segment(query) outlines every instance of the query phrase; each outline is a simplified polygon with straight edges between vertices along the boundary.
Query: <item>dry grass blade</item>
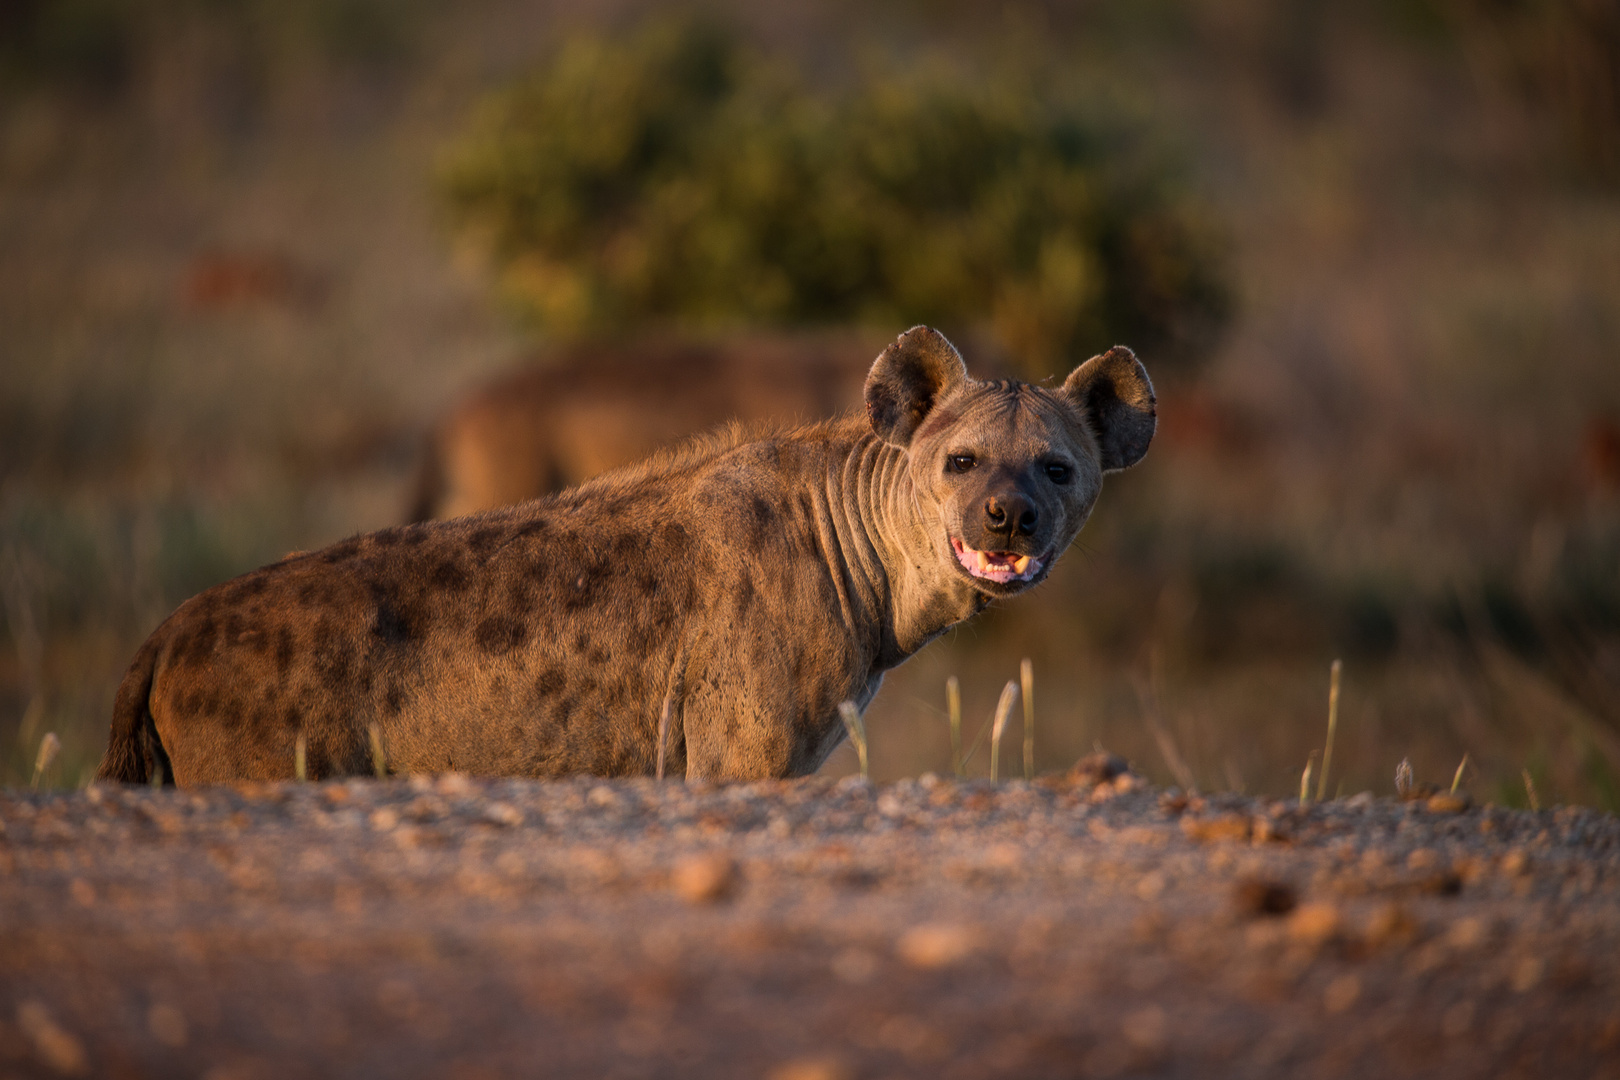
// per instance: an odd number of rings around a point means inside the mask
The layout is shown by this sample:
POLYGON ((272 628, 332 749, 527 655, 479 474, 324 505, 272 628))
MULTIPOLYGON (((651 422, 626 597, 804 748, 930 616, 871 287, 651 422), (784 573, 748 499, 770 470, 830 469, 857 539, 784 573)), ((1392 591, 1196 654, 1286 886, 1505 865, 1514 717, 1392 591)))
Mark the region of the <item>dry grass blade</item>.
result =
POLYGON ((1463 777, 1467 766, 1469 762, 1469 756, 1466 751, 1456 770, 1450 790, 1452 794, 1456 793, 1463 777))
POLYGON ((1028 658, 1023 658, 1020 667, 1024 721, 1024 778, 1031 781, 1034 777, 1034 722, 1033 699, 1033 672, 1032 661, 1028 658))
POLYGON ((56 759, 60 752, 61 744, 57 735, 53 732, 47 732, 41 740, 35 763, 32 781, 33 788, 37 790, 43 776, 56 759))
POLYGON ((1412 789, 1413 781, 1413 770, 1408 758, 1403 758, 1397 766, 1395 774, 1395 786, 1397 795, 1404 799, 1412 789))
POLYGON ((1316 751, 1312 750, 1309 756, 1301 780, 1299 798, 1299 804, 1302 808, 1309 803, 1310 782, 1316 759, 1316 751))
POLYGON ((1325 797, 1335 736, 1341 682, 1342 660, 1336 658, 1331 665, 1327 740, 1324 748, 1321 771, 1318 781, 1316 798, 1318 802, 1323 801, 1325 797))
POLYGON ((1160 721, 1157 706, 1157 696, 1138 679, 1136 688, 1143 716, 1168 767, 1178 783, 1189 793, 1195 793, 1197 789, 1191 770, 1181 756, 1173 738, 1160 721))
POLYGON ((295 747, 295 779, 300 782, 307 781, 307 735, 301 731, 296 738, 295 747))
POLYGON ((858 754, 862 778, 869 778, 869 768, 867 744, 863 721, 857 708, 852 701, 845 701, 839 705, 840 715, 858 754))
POLYGON ((995 782, 999 777, 999 747, 1002 735, 1008 719, 1019 694, 1017 682, 1009 681, 1004 688, 997 705, 993 721, 991 735, 991 756, 990 779, 995 782))
POLYGON ((964 762, 961 737, 961 708, 959 679, 954 675, 950 675, 946 682, 947 703, 952 752, 952 762, 953 774, 959 778, 963 775, 964 762))
POLYGON ((664 780, 668 732, 671 720, 673 693, 666 694, 662 707, 659 725, 655 778, 660 781, 664 780))
POLYGON ((1522 777, 1525 787, 1530 808, 1533 811, 1540 811, 1540 802, 1535 784, 1528 768, 1523 768, 1522 777))
POLYGON ((380 779, 387 776, 387 765, 382 736, 379 726, 374 722, 368 726, 368 730, 373 767, 376 777, 380 779))

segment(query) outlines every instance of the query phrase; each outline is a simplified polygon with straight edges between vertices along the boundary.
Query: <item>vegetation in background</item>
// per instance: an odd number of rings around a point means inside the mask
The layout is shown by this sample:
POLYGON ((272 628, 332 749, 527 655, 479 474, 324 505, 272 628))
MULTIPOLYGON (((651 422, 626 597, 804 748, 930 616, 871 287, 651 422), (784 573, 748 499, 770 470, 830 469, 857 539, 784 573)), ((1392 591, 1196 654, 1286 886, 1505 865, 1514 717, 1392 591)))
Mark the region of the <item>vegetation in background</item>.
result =
MULTIPOLYGON (((737 39, 695 27, 658 29, 670 55, 709 57, 672 97, 649 90, 646 40, 621 33, 669 7, 640 0, 538 6, 521 0, 25 0, 0 13, 0 497, 0 784, 29 784, 46 731, 61 739, 41 785, 83 783, 104 746, 112 691, 140 640, 187 595, 257 564, 391 522, 403 499, 415 434, 451 397, 518 360, 524 346, 484 301, 485 284, 452 269, 426 202, 434 150, 460 134, 444 184, 526 92, 542 103, 569 63, 619 73, 606 103, 582 97, 559 176, 581 178, 577 268, 612 258, 632 268, 651 235, 661 248, 643 270, 723 304, 637 318, 700 328, 752 320, 714 282, 778 257, 813 268, 812 282, 883 269, 876 243, 848 265, 797 221, 760 233, 807 184, 858 182, 853 208, 814 208, 818 227, 891 213, 938 248, 915 249, 905 285, 983 269, 949 254, 980 241, 948 208, 1024 203, 1042 215, 1076 175, 1082 210, 1208 235, 1135 115, 1187 153, 1188 181, 1218 209, 1231 260, 1214 264, 1241 298, 1199 378, 1163 386, 1160 436, 1145 463, 1109 489, 1081 540, 1037 593, 986 615, 893 673, 866 718, 873 774, 882 780, 951 765, 944 679, 959 676, 960 713, 987 733, 998 693, 1026 655, 1042 674, 1037 769, 1065 767, 1099 742, 1168 783, 1146 716, 1160 723, 1200 788, 1296 793, 1301 765, 1322 740, 1322 673, 1341 654, 1346 672, 1328 792, 1389 791, 1394 762, 1410 756, 1418 780, 1446 786, 1466 751, 1473 796, 1526 805, 1525 769, 1543 800, 1620 807, 1620 279, 1620 202, 1595 177, 1620 128, 1601 123, 1611 20, 1577 41, 1569 28, 1614 6, 1575 0, 1425 0, 1358 7, 1303 0, 1011 1, 988 8, 962 0, 732 5, 737 39), (958 183, 938 163, 1003 148, 1058 117, 1084 137, 1071 156, 1037 139, 1017 152, 1034 172, 1020 180, 976 162, 958 183), (634 173, 578 166, 609 118, 651 117, 634 173), (296 285, 199 296, 202 271, 269 267, 296 285), (699 151, 719 168, 703 186, 670 179, 699 151), (523 70, 538 74, 489 98, 474 135, 462 126, 473 103, 523 70), (1075 77, 1105 88, 1123 107, 1060 89, 1075 77), (894 59, 863 78, 838 65, 860 54, 894 59), (640 229, 648 191, 659 195, 660 233, 640 229), (669 243, 692 246, 703 258, 667 266, 669 243)), ((508 289, 547 264, 500 263, 489 218, 455 218, 492 255, 508 289)), ((767 311, 783 280, 764 271, 742 282, 746 302, 767 311)), ((1081 312, 1096 327, 1153 305, 1128 296, 1081 312)), ((992 235, 1038 280, 1030 232, 992 235)), ((779 321, 935 318, 895 308, 779 321)), ((1171 253, 1160 270, 1170 296, 1189 261, 1171 253)), ((1167 370, 1163 348, 1143 348, 1155 377, 1167 370)), ((811 293, 826 312, 847 293, 811 293)), ((994 329, 988 301, 967 316, 994 329)), ((529 146, 562 137, 528 127, 529 146)), ((829 770, 856 768, 851 748, 829 770)))
POLYGON ((1095 119, 1087 105, 1028 75, 966 76, 943 65, 874 69, 840 92, 819 93, 775 60, 705 23, 658 24, 626 42, 576 37, 529 77, 488 100, 450 158, 441 180, 456 226, 496 267, 505 295, 541 330, 554 336, 620 332, 647 324, 702 329, 857 322, 890 327, 926 322, 961 333, 988 326, 1000 344, 1035 372, 1046 374, 1115 339, 1183 358, 1207 347, 1226 310, 1226 288, 1212 233, 1163 160, 1144 151, 1142 133, 1095 119))

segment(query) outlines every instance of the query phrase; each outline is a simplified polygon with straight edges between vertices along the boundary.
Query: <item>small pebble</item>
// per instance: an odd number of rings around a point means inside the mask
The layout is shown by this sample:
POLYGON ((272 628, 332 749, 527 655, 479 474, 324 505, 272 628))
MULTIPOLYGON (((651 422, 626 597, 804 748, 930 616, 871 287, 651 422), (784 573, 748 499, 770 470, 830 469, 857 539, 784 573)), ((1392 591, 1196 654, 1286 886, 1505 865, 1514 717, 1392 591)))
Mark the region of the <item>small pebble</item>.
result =
POLYGON ((845 1063, 835 1058, 825 1057, 811 1057, 791 1060, 775 1067, 767 1074, 768 1080, 852 1080, 853 1074, 845 1063))
POLYGON ((918 926, 904 933, 897 941, 896 950, 901 959, 911 966, 923 969, 938 969, 956 964, 970 956, 978 946, 977 933, 971 928, 957 924, 931 923, 918 926))
POLYGON ((1462 792, 1454 793, 1441 792, 1430 797, 1426 804, 1428 810, 1433 813, 1442 813, 1453 814, 1465 812, 1470 806, 1470 800, 1466 793, 1462 792))
POLYGON ((736 885, 737 869, 730 857, 722 853, 710 852, 690 856, 680 861, 671 872, 671 888, 683 899, 692 904, 714 903, 729 897, 736 885))
POLYGON ((524 820, 522 812, 508 803, 500 802, 493 802, 484 809, 484 818, 491 823, 504 826, 516 826, 521 824, 524 820))
POLYGON ((1287 928, 1289 936, 1296 941, 1310 945, 1321 945, 1338 935, 1342 925, 1342 916, 1337 906, 1324 902, 1313 902, 1296 908, 1288 917, 1287 928))

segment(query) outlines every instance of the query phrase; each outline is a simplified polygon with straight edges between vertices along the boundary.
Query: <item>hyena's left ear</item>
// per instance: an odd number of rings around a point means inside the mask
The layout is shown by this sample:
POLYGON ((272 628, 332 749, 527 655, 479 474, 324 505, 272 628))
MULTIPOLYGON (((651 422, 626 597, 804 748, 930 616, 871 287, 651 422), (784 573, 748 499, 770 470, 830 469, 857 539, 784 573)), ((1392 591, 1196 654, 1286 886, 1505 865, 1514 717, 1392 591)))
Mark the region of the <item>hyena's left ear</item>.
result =
POLYGON ((1122 346, 1115 346, 1105 353, 1087 360, 1073 371, 1063 385, 1063 392, 1084 415, 1098 441, 1101 467, 1105 472, 1127 468, 1140 460, 1148 448, 1156 429, 1156 398, 1147 372, 1131 350, 1122 346))
POLYGON ((865 402, 870 423, 876 434, 895 446, 905 448, 934 406, 967 380, 965 364, 957 351, 942 334, 926 326, 917 326, 901 335, 874 362, 865 384, 865 402))

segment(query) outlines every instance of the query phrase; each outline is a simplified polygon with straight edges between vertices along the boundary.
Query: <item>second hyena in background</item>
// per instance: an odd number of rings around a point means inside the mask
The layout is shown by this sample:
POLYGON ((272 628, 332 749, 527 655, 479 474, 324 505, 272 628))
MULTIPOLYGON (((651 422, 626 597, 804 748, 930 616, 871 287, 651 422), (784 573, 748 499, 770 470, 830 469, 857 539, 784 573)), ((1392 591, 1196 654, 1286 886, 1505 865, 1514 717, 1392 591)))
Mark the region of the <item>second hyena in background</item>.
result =
POLYGON ((731 420, 803 422, 831 417, 859 397, 876 345, 850 333, 785 338, 758 338, 706 343, 658 342, 602 343, 576 347, 549 364, 517 371, 484 386, 449 411, 430 433, 408 517, 412 521, 450 518, 516 503, 575 486, 611 468, 642 460, 654 451, 731 420))

